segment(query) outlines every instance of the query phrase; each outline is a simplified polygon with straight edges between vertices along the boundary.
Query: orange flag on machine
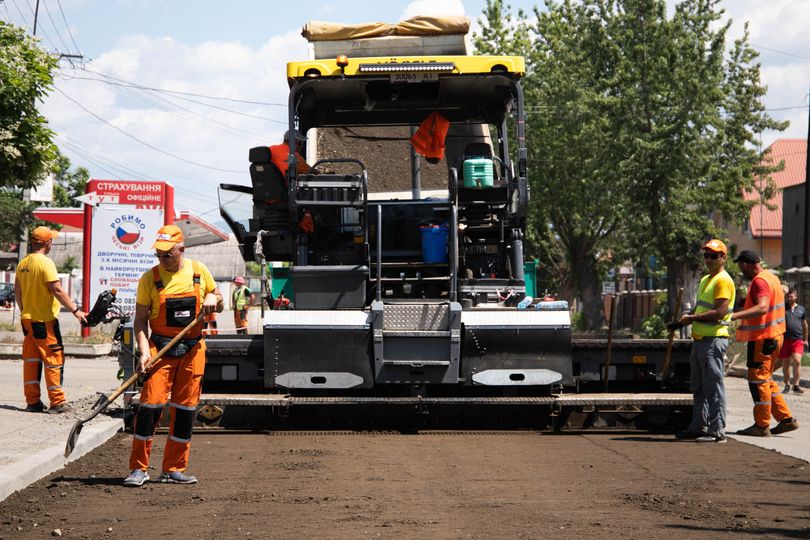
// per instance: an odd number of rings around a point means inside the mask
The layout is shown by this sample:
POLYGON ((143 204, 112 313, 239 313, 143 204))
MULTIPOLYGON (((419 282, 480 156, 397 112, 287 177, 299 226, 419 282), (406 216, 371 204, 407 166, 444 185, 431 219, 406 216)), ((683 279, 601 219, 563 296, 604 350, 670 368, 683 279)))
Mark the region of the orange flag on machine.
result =
POLYGON ((411 139, 411 142, 416 152, 424 156, 431 161, 438 162, 444 157, 445 149, 445 141, 450 123, 440 112, 433 112, 423 121, 411 139))

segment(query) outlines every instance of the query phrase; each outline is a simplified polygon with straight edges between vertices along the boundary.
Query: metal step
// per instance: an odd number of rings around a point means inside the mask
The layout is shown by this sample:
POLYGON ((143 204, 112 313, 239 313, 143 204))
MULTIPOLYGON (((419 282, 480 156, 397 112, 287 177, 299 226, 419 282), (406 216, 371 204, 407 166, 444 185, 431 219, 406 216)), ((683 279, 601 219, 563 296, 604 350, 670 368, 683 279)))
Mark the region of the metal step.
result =
MULTIPOLYGON (((436 404, 460 405, 469 404, 498 405, 552 405, 560 407, 597 406, 692 406, 692 394, 666 393, 623 393, 611 394, 583 394, 540 396, 502 397, 430 397, 414 396, 392 397, 361 396, 304 397, 281 394, 202 394, 199 402, 200 406, 209 405, 271 406, 316 405, 352 405, 379 404, 383 405, 436 404)), ((139 399, 135 397, 132 403, 137 403, 139 399)))
POLYGON ((450 360, 383 360, 382 363, 385 366, 400 366, 416 368, 435 366, 450 366, 450 360))
POLYGON ((383 330, 383 334, 384 338, 389 337, 423 338, 435 338, 450 337, 451 332, 446 330, 383 330))

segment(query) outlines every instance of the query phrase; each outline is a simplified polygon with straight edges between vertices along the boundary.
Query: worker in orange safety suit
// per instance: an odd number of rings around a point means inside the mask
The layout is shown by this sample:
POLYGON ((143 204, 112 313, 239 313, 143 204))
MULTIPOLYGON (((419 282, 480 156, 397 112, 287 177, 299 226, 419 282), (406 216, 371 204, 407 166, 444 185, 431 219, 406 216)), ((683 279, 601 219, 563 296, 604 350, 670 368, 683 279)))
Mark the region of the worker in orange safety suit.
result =
POLYGON ((737 431, 738 434, 762 437, 789 432, 798 429, 799 425, 787 405, 778 385, 773 381, 772 372, 781 347, 786 329, 784 292, 778 277, 762 267, 759 256, 752 251, 744 250, 733 260, 738 264, 745 277, 750 281, 748 293, 743 310, 732 313, 731 320, 741 320, 736 332, 736 340, 748 342, 747 356, 748 378, 749 387, 754 403, 754 424, 746 429, 737 431), (770 430, 771 414, 779 424, 770 430))
MULTIPOLYGON (((284 135, 282 143, 269 146, 271 156, 271 160, 279 170, 285 179, 289 168, 288 160, 290 151, 289 140, 294 137, 296 146, 305 143, 306 139, 298 130, 288 130, 284 135)), ((315 172, 307 163, 302 155, 296 149, 296 171, 300 174, 311 172, 315 172)))
POLYGON ((85 315, 62 288, 53 262, 47 255, 58 232, 43 226, 34 228, 30 236, 30 252, 17 266, 15 277, 15 300, 19 308, 23 335, 23 378, 27 412, 43 412, 47 409, 40 399, 40 387, 43 368, 50 405, 48 412, 55 414, 72 411, 66 399, 62 386, 64 374, 64 353, 58 317, 61 305, 68 309, 80 321, 86 321, 85 315))
POLYGON ((154 434, 167 401, 170 409, 170 424, 159 481, 165 483, 194 484, 197 478, 186 475, 194 416, 201 392, 201 382, 205 365, 205 343, 202 339, 201 322, 192 328, 183 339, 162 357, 146 372, 144 368, 147 362, 202 311, 206 314, 214 312, 222 304, 222 297, 210 272, 202 263, 184 258, 183 233, 176 225, 168 225, 159 229, 157 239, 153 245, 159 264, 143 274, 138 284, 134 322, 135 337, 139 350, 138 371, 146 374, 134 427, 134 434, 129 463, 130 473, 124 481, 124 486, 140 486, 149 479, 147 472, 154 434), (147 325, 151 332, 147 339, 147 325))

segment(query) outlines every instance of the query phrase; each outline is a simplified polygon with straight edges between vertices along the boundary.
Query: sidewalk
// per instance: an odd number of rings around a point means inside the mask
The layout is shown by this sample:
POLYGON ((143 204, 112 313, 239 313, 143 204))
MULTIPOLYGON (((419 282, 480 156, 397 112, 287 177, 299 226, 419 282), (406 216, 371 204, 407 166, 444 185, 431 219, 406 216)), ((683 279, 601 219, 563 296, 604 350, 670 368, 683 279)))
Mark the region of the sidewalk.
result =
MULTIPOLYGON (((69 402, 74 408, 74 412, 57 415, 24 412, 25 404, 22 386, 22 360, 0 359, 0 452, 0 501, 13 492, 63 467, 67 460, 63 456, 66 440, 76 420, 88 415, 99 394, 109 395, 121 383, 115 378, 118 370, 117 358, 107 356, 93 359, 67 358, 63 386, 69 402)), ((71 456, 71 460, 77 459, 107 440, 123 427, 121 419, 113 419, 101 414, 84 427, 76 449, 71 456)), ((43 402, 48 402, 43 386, 43 402)))
MULTIPOLYGON (((57 415, 24 412, 26 406, 22 385, 22 361, 20 357, 8 356, 0 359, 0 502, 12 493, 62 468, 68 462, 76 459, 98 447, 123 428, 123 420, 110 418, 102 413, 84 426, 75 449, 68 461, 63 455, 68 435, 77 420, 87 416, 99 396, 111 394, 121 383, 116 377, 118 370, 118 359, 112 356, 78 357, 68 355, 65 364, 63 387, 69 402, 74 408, 74 412, 57 415)), ((22 333, 19 329, 19 319, 16 315, 12 329, 12 311, 1 311, 0 316, 0 346, 18 348, 22 341, 22 333)), ((70 313, 62 311, 59 318, 63 336, 79 336, 80 324, 70 313)), ((223 333, 233 333, 234 325, 232 311, 227 311, 218 315, 218 330, 223 333)), ((257 333, 260 328, 260 309, 251 309, 249 313, 249 329, 257 333)), ((43 382, 41 388, 44 404, 49 404, 43 382)), ((122 463, 122 478, 127 472, 126 463, 122 463)))

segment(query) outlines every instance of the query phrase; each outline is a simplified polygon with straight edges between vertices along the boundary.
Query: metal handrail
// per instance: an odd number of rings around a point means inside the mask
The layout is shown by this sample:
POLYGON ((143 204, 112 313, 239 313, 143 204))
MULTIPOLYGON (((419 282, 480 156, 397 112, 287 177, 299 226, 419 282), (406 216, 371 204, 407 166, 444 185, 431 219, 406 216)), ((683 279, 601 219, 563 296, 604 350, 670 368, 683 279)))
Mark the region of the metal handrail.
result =
POLYGON ((382 204, 377 204, 377 223, 376 238, 377 242, 376 265, 376 278, 377 282, 376 291, 376 298, 377 302, 381 302, 382 298, 382 275, 381 277, 382 269, 382 259, 381 261, 382 253, 382 204))

